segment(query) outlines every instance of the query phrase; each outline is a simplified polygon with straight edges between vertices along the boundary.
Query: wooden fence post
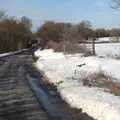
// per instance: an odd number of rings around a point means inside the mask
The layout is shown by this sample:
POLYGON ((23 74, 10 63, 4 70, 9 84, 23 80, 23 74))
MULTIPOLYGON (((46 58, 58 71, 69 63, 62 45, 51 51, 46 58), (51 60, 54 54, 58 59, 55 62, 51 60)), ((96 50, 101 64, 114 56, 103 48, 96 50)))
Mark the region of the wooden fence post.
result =
POLYGON ((97 39, 93 38, 92 41, 92 55, 93 55, 97 54, 95 52, 95 40, 97 39))

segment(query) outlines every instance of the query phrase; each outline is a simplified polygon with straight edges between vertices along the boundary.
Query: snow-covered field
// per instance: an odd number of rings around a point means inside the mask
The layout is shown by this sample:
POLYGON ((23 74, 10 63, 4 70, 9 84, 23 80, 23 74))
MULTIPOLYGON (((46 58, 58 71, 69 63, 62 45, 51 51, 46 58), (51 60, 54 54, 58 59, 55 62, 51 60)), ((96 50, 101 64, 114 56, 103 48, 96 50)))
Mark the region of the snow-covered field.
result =
MULTIPOLYGON (((96 55, 100 56, 104 56, 111 57, 120 58, 120 42, 119 43, 115 42, 116 40, 120 41, 120 38, 120 37, 101 37, 103 38, 98 38, 96 42, 110 42, 108 43, 103 43, 97 44, 99 43, 95 44, 95 47, 96 55), (116 43, 112 43, 112 41, 114 42, 116 43)), ((85 45, 89 48, 87 49, 92 49, 92 44, 87 44, 85 45)))
POLYGON ((80 108, 94 118, 98 120, 120 120, 120 96, 116 96, 108 92, 105 92, 104 89, 95 87, 91 87, 83 86, 83 81, 82 81, 84 77, 91 73, 102 70, 107 74, 108 74, 117 78, 115 82, 120 82, 120 77, 119 72, 120 72, 119 68, 120 64, 120 60, 110 59, 110 58, 90 57, 82 57, 81 54, 67 55, 62 54, 64 53, 56 53, 52 50, 42 50, 44 51, 37 50, 35 53, 36 56, 40 58, 38 60, 35 64, 38 69, 42 70, 49 79, 48 79, 50 83, 52 83, 56 85, 63 99, 67 102, 73 107, 80 108), (82 63, 83 66, 79 67, 82 63))
POLYGON ((96 54, 100 56, 104 56, 113 57, 119 57, 120 59, 120 43, 103 43, 101 44, 95 44, 96 54))
MULTIPOLYGON (((113 58, 120 58, 120 43, 102 43, 98 44, 95 44, 95 52, 97 56, 101 56, 113 58)), ((87 48, 91 50, 92 50, 92 44, 86 44, 87 48)))

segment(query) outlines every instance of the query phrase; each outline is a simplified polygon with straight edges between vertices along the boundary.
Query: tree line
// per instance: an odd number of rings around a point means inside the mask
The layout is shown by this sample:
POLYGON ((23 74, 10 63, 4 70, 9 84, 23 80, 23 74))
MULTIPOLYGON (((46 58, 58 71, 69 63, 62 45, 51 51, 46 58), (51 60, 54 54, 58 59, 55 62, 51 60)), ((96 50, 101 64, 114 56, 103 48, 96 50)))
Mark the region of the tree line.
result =
POLYGON ((48 21, 46 22, 40 27, 38 29, 36 33, 36 34, 40 39, 41 37, 41 43, 45 46, 49 41, 58 42, 58 43, 64 41, 70 41, 68 42, 76 43, 80 41, 85 41, 90 39, 91 38, 108 37, 112 37, 114 36, 119 37, 120 35, 120 29, 95 29, 95 31, 92 27, 92 25, 90 21, 82 21, 78 24, 64 23, 57 23, 52 21, 48 21))
POLYGON ((38 40, 43 48, 52 48, 50 47, 57 49, 61 49, 61 48, 65 50, 67 48, 65 47, 72 48, 72 46, 80 41, 84 41, 89 40, 89 38, 108 37, 116 36, 120 36, 120 29, 108 29, 110 30, 102 29, 93 29, 91 22, 86 20, 79 22, 81 23, 75 24, 61 22, 47 21, 42 25, 39 27, 38 28, 36 32, 32 32, 32 21, 28 18, 24 16, 19 19, 14 18, 16 17, 11 17, 7 15, 6 14, 4 11, 0 11, 0 51, 4 52, 9 51, 21 49, 29 47, 29 46, 34 40, 38 40))

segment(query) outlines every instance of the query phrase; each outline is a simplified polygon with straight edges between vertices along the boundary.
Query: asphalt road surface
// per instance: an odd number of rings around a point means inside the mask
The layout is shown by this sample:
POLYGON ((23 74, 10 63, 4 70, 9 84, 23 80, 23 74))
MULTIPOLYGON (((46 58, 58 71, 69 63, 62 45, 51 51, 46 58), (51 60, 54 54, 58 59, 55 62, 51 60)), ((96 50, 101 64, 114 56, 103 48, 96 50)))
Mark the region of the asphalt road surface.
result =
POLYGON ((38 102, 36 98, 33 93, 29 87, 26 82, 25 75, 24 65, 25 65, 27 61, 26 60, 27 56, 23 55, 24 56, 14 56, 2 59, 0 59, 0 120, 48 120, 47 114, 46 113, 38 102))

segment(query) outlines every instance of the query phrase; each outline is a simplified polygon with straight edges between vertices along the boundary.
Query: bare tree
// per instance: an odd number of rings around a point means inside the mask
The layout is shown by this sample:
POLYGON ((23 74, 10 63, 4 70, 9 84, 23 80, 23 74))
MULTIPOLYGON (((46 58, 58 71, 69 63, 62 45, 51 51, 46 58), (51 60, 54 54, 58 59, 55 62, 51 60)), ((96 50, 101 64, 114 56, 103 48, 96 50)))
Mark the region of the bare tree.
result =
POLYGON ((77 27, 76 25, 79 35, 80 33, 81 39, 86 40, 88 40, 89 37, 92 37, 93 32, 92 34, 93 30, 92 32, 92 25, 90 21, 84 20, 78 24, 77 23, 77 27))
POLYGON ((26 27, 30 29, 32 27, 32 23, 30 19, 25 16, 24 15, 21 19, 21 23, 25 25, 26 27))

